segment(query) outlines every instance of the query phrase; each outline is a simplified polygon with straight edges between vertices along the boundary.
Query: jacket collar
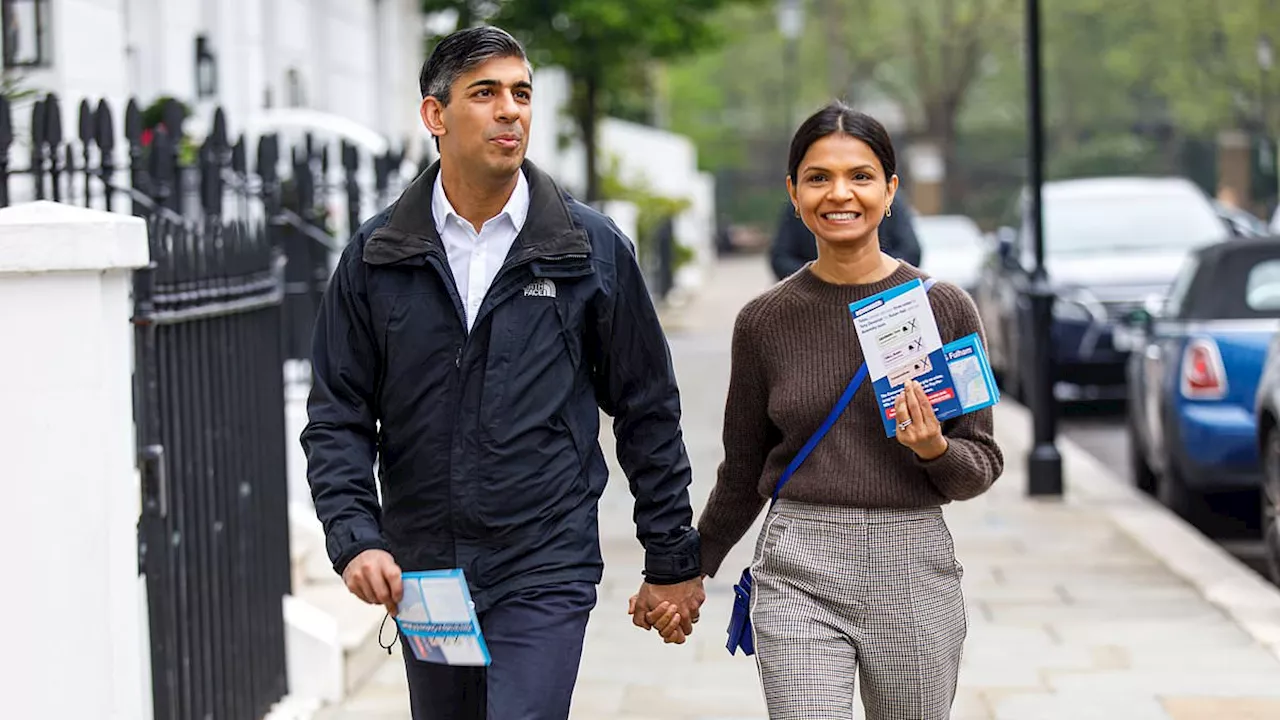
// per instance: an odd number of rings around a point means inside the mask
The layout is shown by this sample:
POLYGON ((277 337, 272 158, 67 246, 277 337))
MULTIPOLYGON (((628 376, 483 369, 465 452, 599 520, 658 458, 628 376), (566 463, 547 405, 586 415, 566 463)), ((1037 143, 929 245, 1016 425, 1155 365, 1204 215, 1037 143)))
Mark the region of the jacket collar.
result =
MULTIPOLYGON (((508 258, 508 263, 513 264, 536 259, 554 259, 569 255, 590 256, 591 246, 585 230, 574 222, 569 210, 565 195, 552 178, 526 159, 521 166, 528 180, 530 199, 527 217, 508 258)), ((364 244, 363 260, 370 265, 388 265, 433 252, 443 254, 443 247, 432 212, 432 192, 441 168, 438 159, 415 179, 405 190, 395 204, 388 222, 373 232, 364 244)))

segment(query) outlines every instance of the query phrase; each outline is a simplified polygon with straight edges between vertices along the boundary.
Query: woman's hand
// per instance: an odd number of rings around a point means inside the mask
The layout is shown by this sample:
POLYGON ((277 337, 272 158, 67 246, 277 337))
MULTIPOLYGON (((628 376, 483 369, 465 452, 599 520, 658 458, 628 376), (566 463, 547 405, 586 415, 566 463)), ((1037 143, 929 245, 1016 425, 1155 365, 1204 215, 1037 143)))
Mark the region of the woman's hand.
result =
POLYGON ((896 438, 900 443, 914 451, 917 456, 926 461, 934 459, 942 455, 947 450, 947 441, 942 433, 940 424, 922 386, 913 379, 906 383, 895 405, 895 420, 897 424, 896 438))

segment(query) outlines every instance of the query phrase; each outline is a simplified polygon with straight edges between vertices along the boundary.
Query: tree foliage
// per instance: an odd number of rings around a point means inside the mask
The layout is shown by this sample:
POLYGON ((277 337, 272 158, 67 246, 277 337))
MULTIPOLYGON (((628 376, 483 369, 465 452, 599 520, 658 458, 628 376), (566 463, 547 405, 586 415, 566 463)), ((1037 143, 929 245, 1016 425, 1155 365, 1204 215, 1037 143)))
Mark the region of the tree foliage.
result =
POLYGON ((720 39, 719 27, 711 20, 719 7, 735 2, 748 2, 752 0, 508 0, 422 0, 425 12, 451 11, 457 14, 459 27, 485 22, 504 28, 522 40, 535 64, 562 66, 574 81, 573 115, 587 151, 588 200, 600 199, 600 190, 596 156, 596 126, 602 107, 627 104, 625 94, 645 78, 637 76, 637 68, 644 68, 651 62, 677 58, 713 48, 720 39))
MULTIPOLYGON (((915 0, 893 3, 876 0, 810 0, 796 78, 785 77, 781 61, 783 45, 770 7, 726 8, 718 16, 728 35, 722 48, 668 70, 672 129, 694 137, 707 168, 734 179, 736 194, 753 181, 775 188, 781 180, 781 148, 793 129, 778 110, 785 82, 798 82, 801 110, 808 111, 834 97, 843 97, 887 120, 900 111, 903 122, 892 128, 899 146, 924 138, 940 141, 949 160, 946 210, 989 215, 1012 194, 1025 170, 1026 77, 1023 0, 915 0), (775 150, 760 152, 761 143, 774 143, 775 150)), ((1258 133, 1267 124, 1271 138, 1280 133, 1280 3, 1273 0, 1167 0, 1129 3, 1112 0, 1041 0, 1043 77, 1050 176, 1120 172, 1169 172, 1211 175, 1213 138, 1220 129, 1239 128, 1258 133), (1258 41, 1270 32, 1276 58, 1269 73, 1259 65, 1258 41)), ((777 208, 770 204, 760 209, 759 218, 771 222, 777 208)), ((743 203, 744 213, 761 203, 743 203)))

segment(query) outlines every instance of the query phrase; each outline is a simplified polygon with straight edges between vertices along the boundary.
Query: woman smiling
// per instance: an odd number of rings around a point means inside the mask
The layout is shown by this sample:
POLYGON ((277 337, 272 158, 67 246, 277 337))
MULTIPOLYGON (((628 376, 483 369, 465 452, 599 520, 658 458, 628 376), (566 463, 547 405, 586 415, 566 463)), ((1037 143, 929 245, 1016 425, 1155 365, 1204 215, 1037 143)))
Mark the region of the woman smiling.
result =
MULTIPOLYGON (((756 546, 751 619, 764 694, 772 720, 851 718, 857 673, 868 720, 933 720, 949 717, 967 626, 959 566, 940 505, 974 497, 987 490, 1002 472, 1003 457, 992 435, 992 411, 987 408, 939 423, 920 385, 909 381, 897 405, 898 433, 887 439, 871 384, 858 388, 848 406, 797 467, 793 461, 821 425, 864 360, 848 305, 925 275, 880 251, 878 225, 892 210, 898 183, 894 150, 886 130, 874 119, 837 103, 818 111, 798 129, 791 146, 786 184, 795 210, 817 239, 818 259, 748 304, 737 317, 732 345, 732 366, 723 433, 726 456, 699 525, 704 573, 712 575, 778 489, 756 546)), ((944 343, 982 330, 975 306, 959 287, 938 281, 928 295, 944 343)))

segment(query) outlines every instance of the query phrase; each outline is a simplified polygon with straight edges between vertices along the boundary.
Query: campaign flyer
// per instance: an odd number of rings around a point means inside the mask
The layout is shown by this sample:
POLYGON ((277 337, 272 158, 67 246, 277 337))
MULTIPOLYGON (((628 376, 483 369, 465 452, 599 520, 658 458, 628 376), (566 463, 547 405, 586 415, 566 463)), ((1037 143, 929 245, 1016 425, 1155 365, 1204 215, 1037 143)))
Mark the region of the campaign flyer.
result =
POLYGON ((396 622, 415 657, 421 661, 458 666, 489 666, 491 659, 478 621, 463 570, 454 570, 408 572, 402 573, 403 597, 397 608, 396 622))
POLYGON ((965 413, 991 406, 998 402, 1000 396, 996 381, 980 337, 976 332, 944 345, 944 352, 956 394, 965 413))
POLYGON ((922 281, 916 279, 849 305, 887 436, 896 436, 897 426, 894 417, 894 406, 907 380, 914 380, 922 385, 939 421, 963 414, 965 410, 957 396, 936 321, 922 281))

